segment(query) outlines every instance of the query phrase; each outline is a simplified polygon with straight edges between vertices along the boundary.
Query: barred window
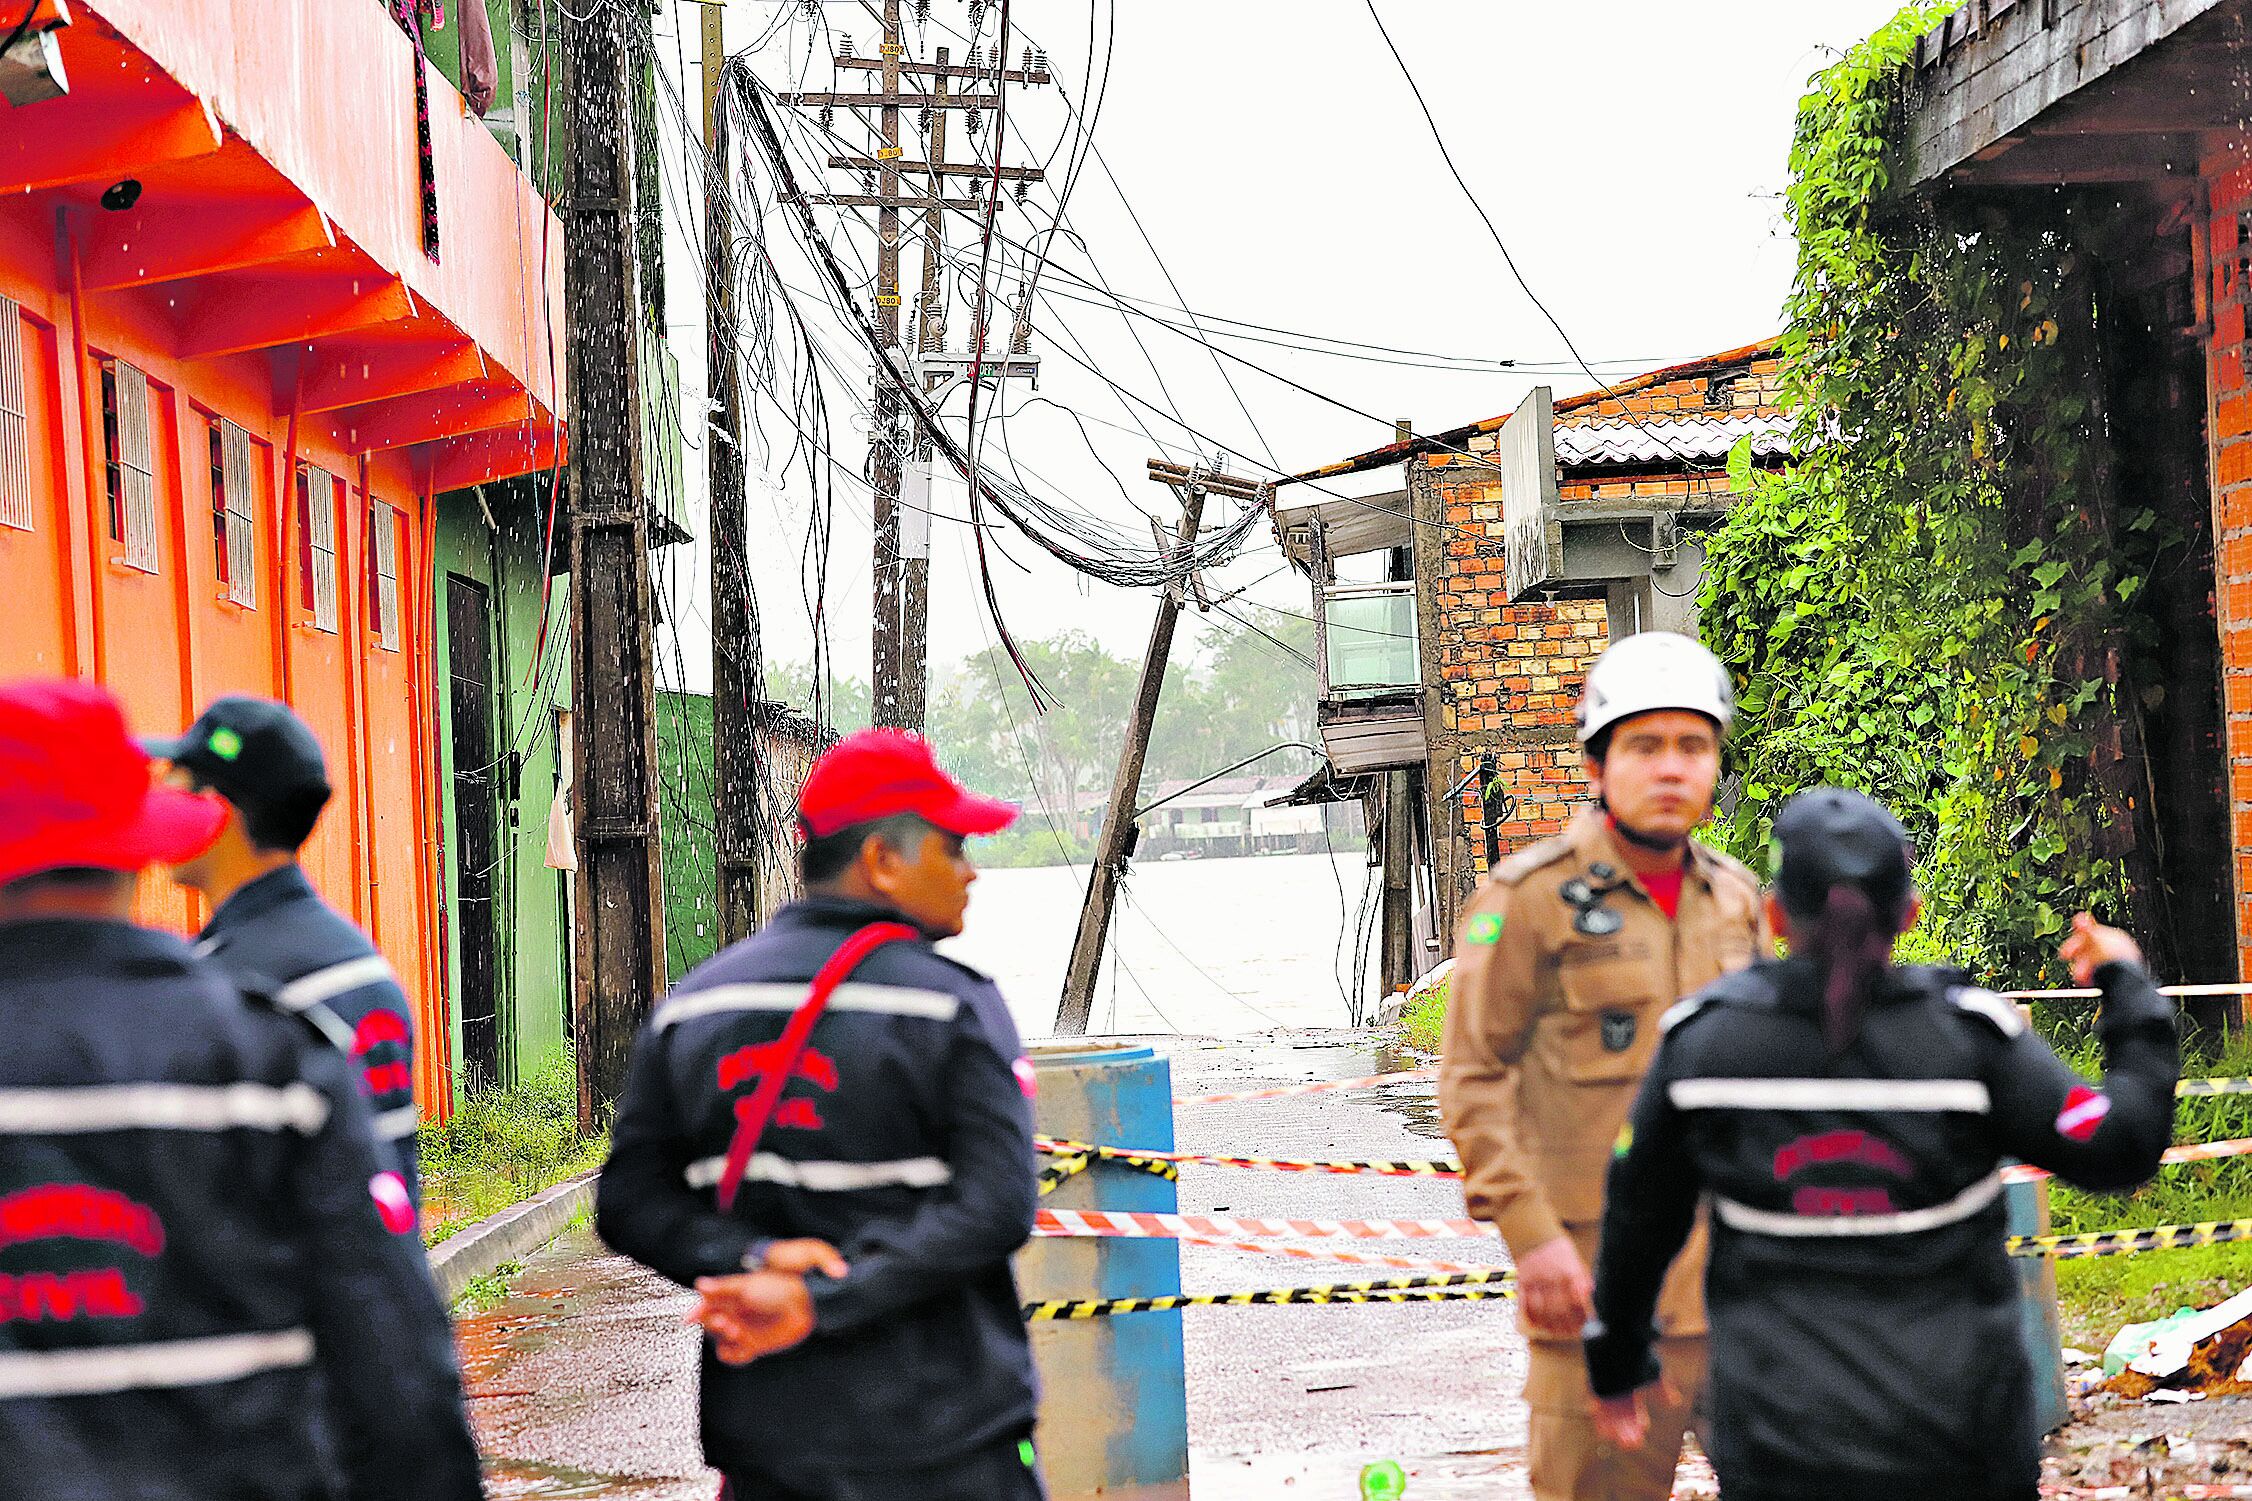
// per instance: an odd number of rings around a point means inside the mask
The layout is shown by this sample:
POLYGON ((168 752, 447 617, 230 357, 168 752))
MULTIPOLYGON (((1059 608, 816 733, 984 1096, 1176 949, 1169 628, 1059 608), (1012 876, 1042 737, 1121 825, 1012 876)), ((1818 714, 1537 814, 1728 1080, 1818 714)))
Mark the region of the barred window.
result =
POLYGON ((255 528, 252 494, 253 476, 249 433, 231 422, 214 417, 209 422, 210 470, 215 573, 224 599, 254 609, 256 605, 255 528))
POLYGON ((28 426, 19 305, 11 299, 0 297, 0 526, 31 531, 33 518, 29 469, 28 426))
POLYGON ((383 649, 396 652, 400 649, 397 565, 398 512, 390 504, 370 496, 368 516, 367 577, 365 590, 367 626, 383 649))
POLYGON ((336 478, 320 467, 304 462, 296 472, 300 606, 312 614, 315 628, 332 633, 338 630, 336 548, 336 478))
POLYGON ((111 540, 122 544, 121 561, 131 568, 154 573, 158 565, 148 377, 122 360, 107 359, 101 365, 108 531, 111 540))

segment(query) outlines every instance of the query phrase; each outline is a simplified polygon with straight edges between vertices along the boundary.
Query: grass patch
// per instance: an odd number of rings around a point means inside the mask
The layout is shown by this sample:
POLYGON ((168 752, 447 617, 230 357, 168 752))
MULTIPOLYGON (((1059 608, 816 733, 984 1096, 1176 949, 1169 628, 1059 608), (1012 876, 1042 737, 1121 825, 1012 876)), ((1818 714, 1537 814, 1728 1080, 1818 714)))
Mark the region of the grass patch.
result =
MULTIPOLYGON (((2060 1309, 2065 1342, 2099 1353, 2122 1324, 2156 1319, 2184 1307, 2208 1307, 2252 1284, 2252 1242, 2060 1261, 2057 1267, 2060 1309)), ((2149 1183, 2129 1194, 2094 1193, 2052 1182, 2050 1200, 2053 1233, 2074 1234, 2110 1229, 2252 1218, 2252 1156, 2164 1167, 2149 1183)), ((2174 1141, 2185 1143, 2252 1138, 2252 1095, 2182 1098, 2176 1105, 2174 1141)), ((1400 1041, 1420 1050, 1438 1052, 1448 1000, 1444 981, 1410 1005, 1401 1020, 1400 1041)), ((2252 1077, 2252 1038, 2232 1037, 2222 1048, 2190 1048, 2183 1059, 2184 1076, 2252 1077)), ((2054 1040, 2064 1061, 2092 1080, 2101 1072, 2101 1053, 2081 1014, 2070 1016, 2054 1040)), ((2040 1016, 2046 1032, 2053 1018, 2040 1016)))
POLYGON ((1401 1019, 1401 1041, 1408 1046, 1434 1054, 1439 1051, 1448 1001, 1449 985, 1443 978, 1423 994, 1410 1002, 1401 1019))
POLYGON ((496 1305, 508 1296, 508 1281, 523 1271, 523 1263, 509 1260, 488 1272, 471 1279, 448 1311, 456 1317, 480 1313, 496 1305))
POLYGON ((470 1097, 443 1126, 424 1125, 418 1143, 425 1204, 424 1241, 437 1245, 457 1231, 561 1181, 599 1165, 606 1152, 605 1135, 583 1136, 578 1129, 575 1064, 568 1052, 519 1085, 470 1097))
POLYGON ((2064 1343, 2099 1355, 2123 1325, 2165 1317, 2183 1307, 2210 1308, 2252 1283, 2252 1244, 2234 1243, 2120 1256, 2061 1261, 2056 1268, 2064 1343))

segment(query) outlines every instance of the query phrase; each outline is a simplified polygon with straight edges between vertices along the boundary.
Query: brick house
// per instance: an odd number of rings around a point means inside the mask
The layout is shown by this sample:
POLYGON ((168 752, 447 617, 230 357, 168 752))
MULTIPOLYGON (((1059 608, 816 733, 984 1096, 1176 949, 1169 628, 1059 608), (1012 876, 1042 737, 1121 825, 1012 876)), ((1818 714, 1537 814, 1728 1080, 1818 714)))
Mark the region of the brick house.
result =
POLYGON ((1693 633, 1705 533, 1733 502, 1725 467, 1733 445, 1749 437, 1756 460, 1780 461, 1789 425, 1777 405, 1779 368, 1771 342, 1665 368, 1561 401, 1538 388, 1512 414, 1401 441, 1289 479, 1308 502, 1274 507, 1277 538, 1314 590, 1322 696, 1319 722, 1331 767, 1310 794, 1361 797, 1387 866, 1383 975, 1389 989, 1444 958, 1460 904, 1491 859, 1560 830, 1585 791, 1571 715, 1585 668, 1617 636, 1651 628, 1693 633), (1396 480, 1391 490, 1344 494, 1362 476, 1383 473, 1396 480))

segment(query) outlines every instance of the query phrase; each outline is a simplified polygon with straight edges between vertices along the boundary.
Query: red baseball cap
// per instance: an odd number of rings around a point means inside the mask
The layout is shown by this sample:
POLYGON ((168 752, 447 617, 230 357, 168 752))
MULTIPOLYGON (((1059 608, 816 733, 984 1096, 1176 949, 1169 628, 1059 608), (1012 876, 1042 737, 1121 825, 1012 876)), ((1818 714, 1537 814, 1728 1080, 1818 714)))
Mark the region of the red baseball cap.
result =
POLYGON ((119 704, 105 689, 90 683, 62 680, 31 680, 0 684, 0 884, 55 869, 88 868, 135 872, 154 862, 180 863, 210 847, 226 821, 226 807, 217 799, 157 784, 152 780, 149 757, 128 734, 119 704))
POLYGON ((1014 804, 969 793, 937 766, 930 744, 918 735, 896 729, 870 729, 850 735, 825 752, 810 770, 799 796, 799 821, 808 838, 826 837, 854 825, 902 814, 915 814, 945 832, 966 836, 996 833, 1012 824, 1020 811, 1014 804))

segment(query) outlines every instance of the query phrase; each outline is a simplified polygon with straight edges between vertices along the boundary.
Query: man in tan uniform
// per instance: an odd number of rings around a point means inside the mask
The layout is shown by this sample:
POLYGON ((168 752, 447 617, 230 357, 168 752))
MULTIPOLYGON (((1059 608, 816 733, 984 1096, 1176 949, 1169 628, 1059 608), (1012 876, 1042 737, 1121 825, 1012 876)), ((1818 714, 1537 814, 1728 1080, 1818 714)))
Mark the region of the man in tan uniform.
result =
POLYGON ((1590 669, 1577 716, 1595 806, 1582 809, 1564 833, 1522 851, 1494 868, 1468 907, 1457 943, 1438 1092, 1448 1131, 1462 1159, 1469 1212, 1498 1226, 1511 1251, 1530 1354, 1527 1384, 1532 1485, 1538 1501, 1659 1501, 1670 1494, 1681 1434, 1691 1426, 1705 1374, 1705 1233, 1701 1223, 1665 1283, 1657 1317, 1667 1390, 1652 1409, 1652 1441, 1632 1452, 1599 1441, 1579 1338, 1588 1317, 1606 1166, 1670 1009, 1683 996, 1771 951, 1755 878, 1740 864, 1688 838, 1711 810, 1733 698, 1726 671, 1700 644, 1675 634, 1652 632, 1621 639, 1590 669))

